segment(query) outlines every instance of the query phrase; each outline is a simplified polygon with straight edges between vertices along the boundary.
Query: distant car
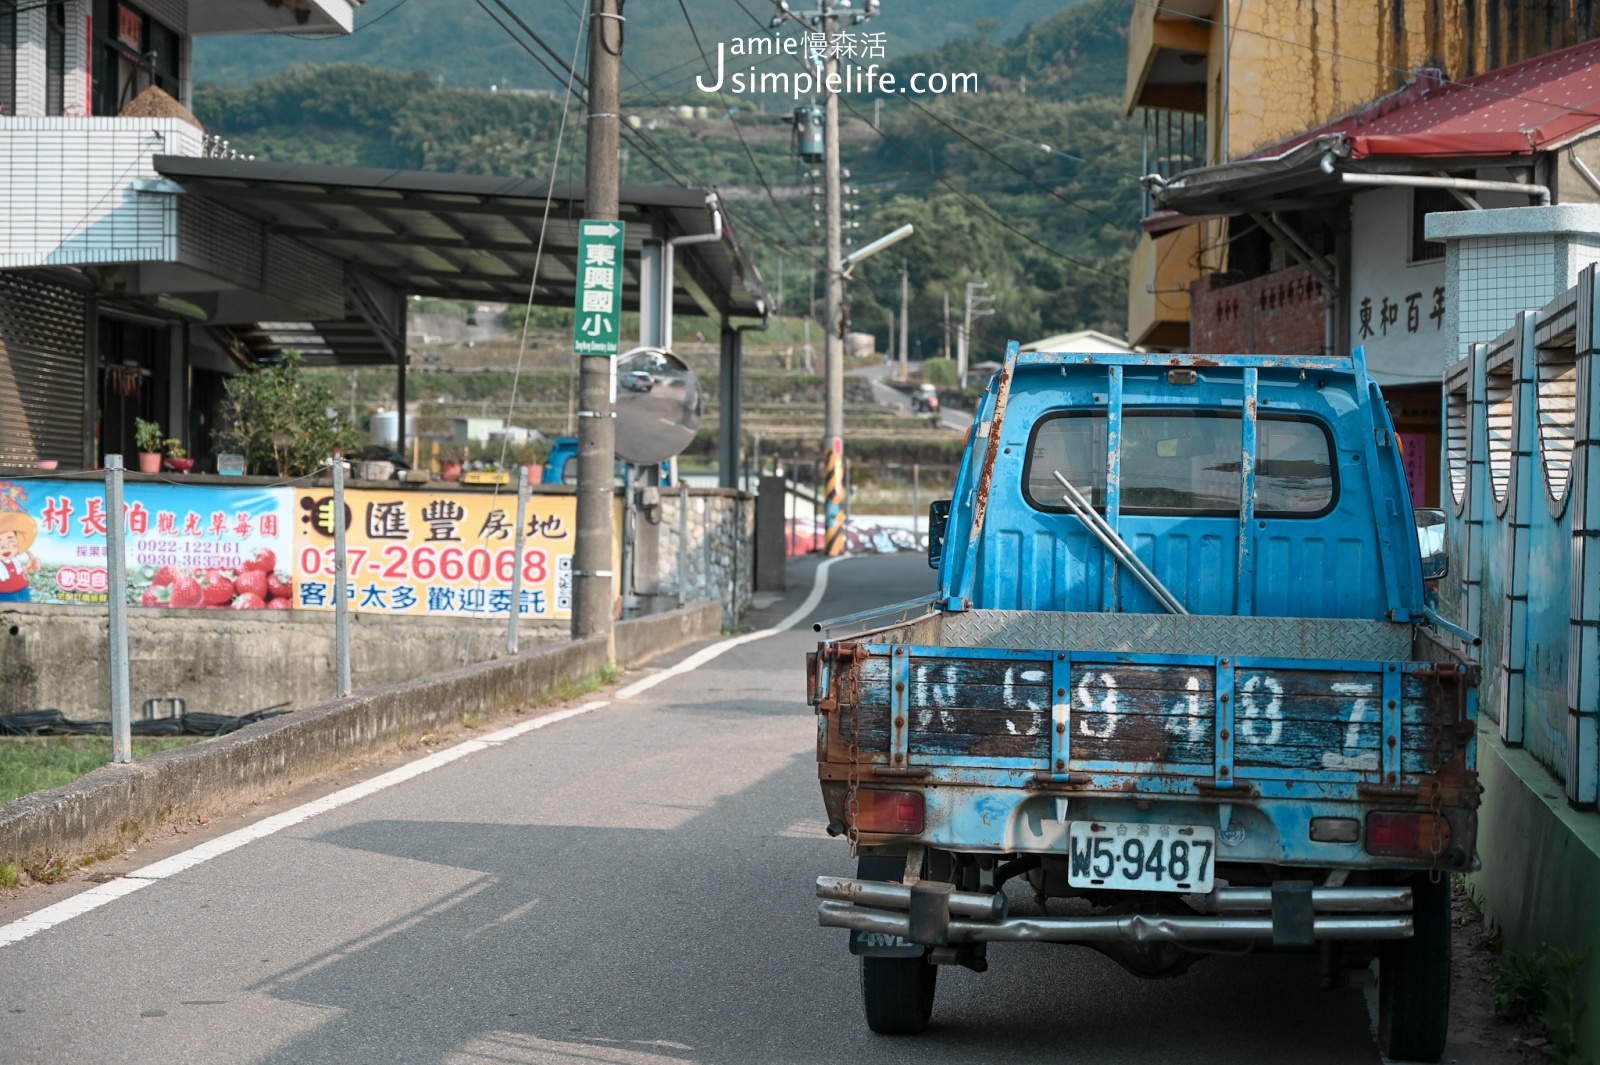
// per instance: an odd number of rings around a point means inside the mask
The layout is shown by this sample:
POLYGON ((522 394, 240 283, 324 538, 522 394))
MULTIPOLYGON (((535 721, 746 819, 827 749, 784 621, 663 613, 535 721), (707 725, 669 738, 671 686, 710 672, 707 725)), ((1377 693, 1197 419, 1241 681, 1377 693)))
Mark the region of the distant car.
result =
POLYGON ((938 413, 940 403, 937 388, 931 383, 922 383, 911 397, 911 405, 914 413, 938 413))
POLYGON ((632 371, 624 374, 621 380, 622 386, 629 391, 648 392, 654 387, 655 379, 648 371, 632 371))

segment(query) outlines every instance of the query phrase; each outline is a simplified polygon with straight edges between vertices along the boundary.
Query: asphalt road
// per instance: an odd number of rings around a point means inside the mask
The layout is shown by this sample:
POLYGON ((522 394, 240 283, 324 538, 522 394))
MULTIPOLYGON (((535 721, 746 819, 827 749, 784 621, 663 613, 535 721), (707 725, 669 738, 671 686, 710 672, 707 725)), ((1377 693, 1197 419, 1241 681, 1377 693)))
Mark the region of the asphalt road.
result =
MULTIPOLYGON (((843 842, 825 837, 814 778, 814 722, 802 699, 803 655, 815 638, 806 628, 753 642, 641 694, 479 752, 223 855, 0 950, 0 1062, 525 1063, 676 1065, 683 1063, 853 1062, 1336 1063, 1377 1063, 1362 991, 1319 992, 1312 958, 1212 958, 1176 980, 1142 982, 1086 949, 995 944, 988 974, 944 969, 931 1030, 911 1040, 872 1036, 860 1017, 857 968, 841 932, 816 927, 813 877, 853 872, 843 842)), ((932 576, 919 557, 872 557, 836 565, 820 618, 925 593, 932 576)), ((800 587, 753 622, 768 625, 804 598, 800 587)))
MULTIPOLYGON (((876 365, 852 371, 856 375, 865 377, 870 381, 875 399, 881 404, 897 407, 911 413, 911 400, 908 395, 883 383, 883 379, 892 372, 888 365, 876 365)), ((964 433, 971 425, 973 415, 964 411, 952 409, 940 409, 939 424, 945 428, 964 433)))

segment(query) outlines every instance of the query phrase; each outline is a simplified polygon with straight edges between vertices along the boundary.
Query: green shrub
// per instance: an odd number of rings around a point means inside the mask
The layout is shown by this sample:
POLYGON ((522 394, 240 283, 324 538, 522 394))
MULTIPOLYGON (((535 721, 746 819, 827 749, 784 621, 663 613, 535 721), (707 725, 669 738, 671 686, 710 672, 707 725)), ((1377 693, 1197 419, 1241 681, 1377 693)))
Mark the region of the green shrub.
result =
POLYGON ((304 373, 300 353, 290 350, 281 365, 255 368, 228 380, 216 450, 242 453, 249 472, 283 476, 297 476, 319 470, 337 448, 353 453, 360 447, 360 436, 353 426, 342 425, 334 412, 338 404, 329 385, 304 373))
POLYGON ((955 359, 934 358, 925 360, 921 365, 921 375, 923 380, 941 387, 955 388, 958 384, 958 375, 955 359))

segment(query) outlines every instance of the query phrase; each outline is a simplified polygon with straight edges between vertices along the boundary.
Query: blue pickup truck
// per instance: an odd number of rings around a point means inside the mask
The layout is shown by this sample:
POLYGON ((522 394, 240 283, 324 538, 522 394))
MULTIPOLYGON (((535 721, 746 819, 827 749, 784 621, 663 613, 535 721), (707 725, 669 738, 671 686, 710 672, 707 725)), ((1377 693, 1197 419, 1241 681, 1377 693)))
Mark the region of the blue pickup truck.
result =
POLYGON ((1012 344, 979 409, 953 497, 932 508, 930 560, 938 567, 937 591, 923 599, 818 625, 824 639, 808 662, 808 695, 817 712, 817 763, 831 834, 849 838, 858 875, 817 879, 821 925, 849 929, 871 1030, 911 1035, 929 1023, 940 965, 984 971, 989 942, 1075 943, 1101 951, 1141 977, 1174 976, 1212 953, 1280 950, 1318 954, 1328 987, 1377 960, 1380 1046, 1392 1059, 1436 1061, 1444 1048, 1450 985, 1450 875, 1476 869, 1475 640, 1428 609, 1424 581, 1442 576, 1442 556, 1422 556, 1394 428, 1358 349, 1349 357, 1019 354, 1012 344))

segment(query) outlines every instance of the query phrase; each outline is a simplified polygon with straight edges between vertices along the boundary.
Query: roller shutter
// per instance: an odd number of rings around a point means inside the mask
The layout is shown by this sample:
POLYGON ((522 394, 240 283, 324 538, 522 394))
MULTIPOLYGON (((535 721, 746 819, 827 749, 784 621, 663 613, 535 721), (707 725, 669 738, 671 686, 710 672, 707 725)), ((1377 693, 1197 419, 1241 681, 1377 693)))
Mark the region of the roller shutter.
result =
POLYGON ((83 296, 72 289, 0 271, 0 465, 30 466, 42 459, 56 459, 64 469, 82 467, 85 417, 84 377, 86 305, 83 296))

